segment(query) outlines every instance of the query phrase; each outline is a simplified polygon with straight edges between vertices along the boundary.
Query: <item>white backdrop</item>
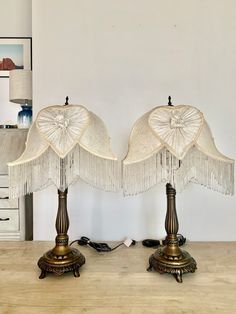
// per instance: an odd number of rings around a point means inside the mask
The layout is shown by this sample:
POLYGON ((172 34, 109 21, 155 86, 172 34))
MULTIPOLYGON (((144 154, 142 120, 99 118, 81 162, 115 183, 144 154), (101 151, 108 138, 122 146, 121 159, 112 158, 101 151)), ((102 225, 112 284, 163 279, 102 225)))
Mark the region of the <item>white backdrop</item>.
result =
MULTIPOLYGON (((175 104, 193 104, 202 111, 211 127, 219 150, 234 159, 236 154, 236 143, 235 139, 236 125, 235 121, 236 111, 235 105, 236 97, 235 79, 236 67, 236 21, 235 16, 236 4, 235 0, 207 0, 203 1, 193 0, 120 0, 69 0, 33 0, 32 10, 34 115, 40 109, 51 104, 62 104, 68 94, 71 103, 84 105, 103 119, 109 131, 114 152, 122 159, 126 153, 129 134, 133 123, 148 110, 159 104, 165 104, 170 94, 175 104)), ((165 236, 164 223, 166 208, 165 186, 158 186, 144 194, 132 197, 123 198, 122 193, 107 193, 96 190, 83 183, 78 183, 69 189, 68 207, 70 219, 69 233, 72 240, 84 234, 95 240, 120 240, 127 236, 138 240, 149 237, 157 238, 165 236)), ((185 191, 177 196, 177 207, 180 225, 180 232, 192 240, 236 240, 236 220, 235 197, 227 197, 195 185, 189 185, 185 191)), ((34 239, 54 239, 55 233, 54 225, 57 208, 57 193, 55 188, 51 187, 34 195, 34 239)))

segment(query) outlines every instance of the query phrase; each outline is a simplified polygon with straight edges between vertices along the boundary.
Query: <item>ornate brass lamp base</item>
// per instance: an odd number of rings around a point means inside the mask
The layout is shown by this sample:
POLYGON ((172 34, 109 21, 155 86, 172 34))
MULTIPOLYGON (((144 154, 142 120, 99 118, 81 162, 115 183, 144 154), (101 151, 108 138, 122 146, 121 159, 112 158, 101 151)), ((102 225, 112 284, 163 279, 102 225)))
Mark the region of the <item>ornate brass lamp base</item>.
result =
POLYGON ((47 252, 39 259, 38 264, 38 265, 41 270, 41 275, 38 277, 41 279, 45 278, 47 272, 49 273, 53 273, 56 275, 61 275, 66 272, 73 272, 75 277, 79 277, 80 276, 79 272, 79 268, 85 263, 85 258, 77 249, 71 248, 68 246, 66 246, 62 248, 62 252, 56 252, 58 251, 58 247, 56 246, 55 248, 47 252))
POLYGON ((177 281, 177 282, 182 283, 182 274, 191 272, 192 274, 197 269, 197 265, 195 260, 191 257, 189 253, 180 249, 177 236, 178 230, 178 221, 175 204, 175 198, 176 192, 169 182, 166 186, 167 202, 167 211, 165 223, 165 228, 167 233, 166 240, 166 245, 163 249, 158 249, 155 253, 150 256, 149 261, 149 266, 148 271, 153 269, 157 271, 162 274, 167 273, 173 274, 177 281))
POLYGON ((149 265, 148 271, 152 270, 153 269, 160 273, 160 274, 167 273, 172 274, 176 278, 177 282, 181 283, 182 281, 182 274, 190 272, 192 273, 196 271, 197 266, 196 265, 196 261, 191 257, 189 253, 185 251, 181 251, 181 255, 175 258, 171 256, 166 256, 163 251, 162 249, 158 249, 155 253, 150 256, 149 263, 150 267, 149 265))
POLYGON ((58 190, 59 204, 56 222, 56 229, 58 234, 55 240, 56 244, 54 248, 43 255, 38 261, 38 265, 41 270, 41 275, 38 277, 41 279, 45 278, 47 272, 49 273, 53 273, 57 275, 61 275, 67 272, 73 272, 75 277, 80 277, 79 269, 85 262, 85 257, 76 249, 68 246, 68 239, 67 231, 69 227, 69 220, 67 210, 67 190, 63 192, 58 190))

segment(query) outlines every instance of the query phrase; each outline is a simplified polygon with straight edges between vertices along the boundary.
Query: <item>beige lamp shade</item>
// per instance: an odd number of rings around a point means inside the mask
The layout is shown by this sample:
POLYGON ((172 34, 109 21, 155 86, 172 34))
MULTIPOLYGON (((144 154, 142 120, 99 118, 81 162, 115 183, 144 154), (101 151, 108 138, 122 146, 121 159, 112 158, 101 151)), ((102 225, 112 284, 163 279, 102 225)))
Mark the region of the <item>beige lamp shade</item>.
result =
POLYGON ((128 195, 143 192, 160 182, 170 183, 177 191, 181 191, 190 182, 197 183, 224 194, 233 194, 234 186, 234 160, 225 156, 216 148, 211 131, 202 113, 195 107, 188 105, 180 105, 176 106, 160 106, 153 109, 145 114, 135 123, 130 136, 128 153, 123 162, 123 183, 124 193, 128 195))
POLYGON ((22 104, 23 105, 25 104, 32 105, 32 71, 30 70, 11 70, 9 73, 9 100, 14 103, 22 104))
POLYGON ((16 197, 40 190, 52 184, 62 191, 79 179, 84 181, 95 187, 109 191, 115 191, 119 190, 120 184, 120 166, 118 161, 112 152, 110 145, 110 138, 104 123, 99 117, 81 105, 55 105, 44 108, 40 111, 29 131, 25 150, 20 158, 15 161, 8 163, 9 168, 10 188, 10 197, 16 197))

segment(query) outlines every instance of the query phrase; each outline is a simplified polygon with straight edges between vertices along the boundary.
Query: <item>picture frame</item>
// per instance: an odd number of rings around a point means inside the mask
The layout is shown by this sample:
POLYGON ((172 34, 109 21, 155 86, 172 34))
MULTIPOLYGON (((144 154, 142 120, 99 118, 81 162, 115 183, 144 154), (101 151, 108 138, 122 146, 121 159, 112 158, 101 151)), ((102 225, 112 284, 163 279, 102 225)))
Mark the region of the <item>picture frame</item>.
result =
POLYGON ((0 78, 9 78, 9 71, 15 69, 21 69, 32 70, 32 37, 0 37, 0 78))

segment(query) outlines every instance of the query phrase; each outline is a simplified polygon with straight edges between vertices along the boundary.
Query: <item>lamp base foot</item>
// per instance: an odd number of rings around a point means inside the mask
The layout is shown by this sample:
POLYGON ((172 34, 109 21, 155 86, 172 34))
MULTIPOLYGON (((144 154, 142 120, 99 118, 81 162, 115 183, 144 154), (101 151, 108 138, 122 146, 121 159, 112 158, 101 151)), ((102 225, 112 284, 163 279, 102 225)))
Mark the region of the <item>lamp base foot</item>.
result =
POLYGON ((39 279, 41 279, 45 278, 47 273, 54 273, 54 274, 59 276, 67 272, 73 272, 73 273, 75 277, 79 277, 80 276, 79 272, 79 268, 85 263, 85 258, 77 249, 73 248, 67 247, 66 254, 59 254, 55 253, 55 249, 53 249, 47 252, 40 258, 38 262, 38 266, 41 270, 41 275, 40 273, 39 279))
POLYGON ((197 266, 196 262, 191 256, 189 253, 185 251, 181 251, 181 255, 176 257, 164 255, 163 249, 158 249, 155 253, 150 256, 149 261, 149 266, 147 270, 150 271, 153 269, 160 273, 160 274, 167 273, 172 274, 175 278, 177 282, 182 283, 182 274, 192 272, 190 273, 194 273, 197 268, 197 266))

